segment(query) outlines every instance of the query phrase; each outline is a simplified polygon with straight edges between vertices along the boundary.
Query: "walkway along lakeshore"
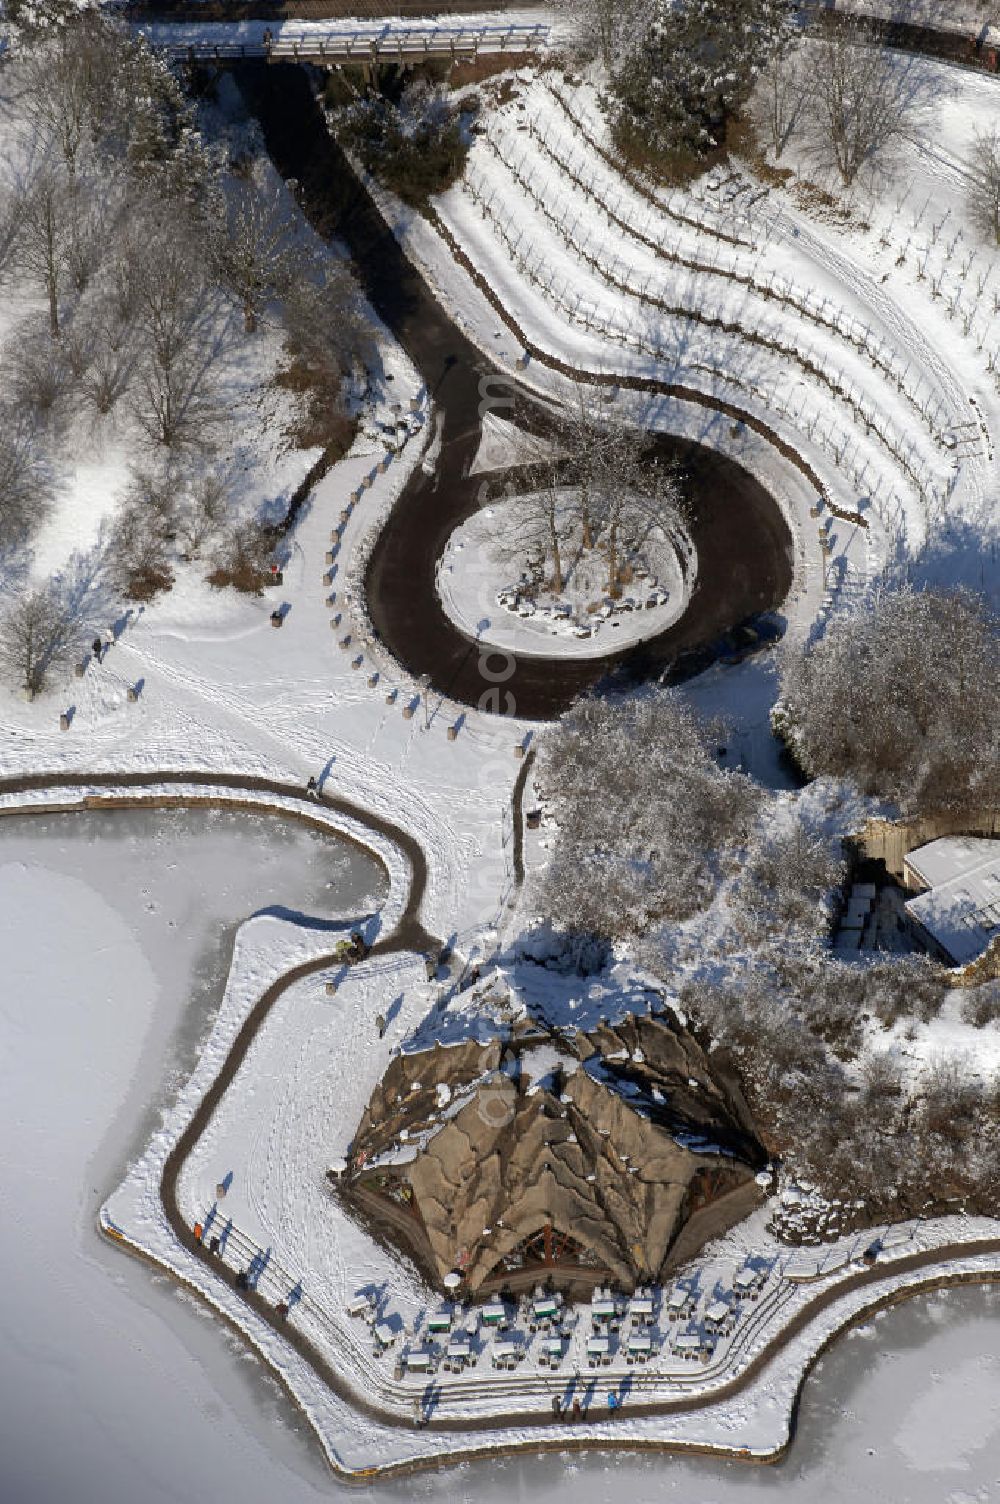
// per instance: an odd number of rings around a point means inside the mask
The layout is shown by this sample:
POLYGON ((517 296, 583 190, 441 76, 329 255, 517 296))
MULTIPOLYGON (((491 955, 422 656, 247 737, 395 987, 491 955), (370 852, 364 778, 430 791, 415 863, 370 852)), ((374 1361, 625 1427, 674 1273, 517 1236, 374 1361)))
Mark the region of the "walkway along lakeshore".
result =
MULTIPOLYGON (((890 1306, 917 1293, 959 1283, 1000 1282, 1000 1242, 999 1238, 968 1244, 952 1244, 895 1259, 890 1267, 863 1268, 818 1294, 771 1337, 737 1375, 714 1386, 710 1394, 682 1394, 669 1400, 643 1400, 634 1392, 626 1407, 627 1416, 652 1417, 709 1409, 746 1389, 785 1346, 845 1296, 861 1291, 872 1298, 824 1335, 802 1373, 792 1416, 792 1432, 802 1383, 819 1356, 845 1328, 868 1319, 874 1309, 890 1306), (941 1272, 940 1265, 974 1254, 998 1258, 997 1270, 941 1272), (930 1267, 935 1271, 902 1291, 892 1282, 930 1267)), ((384 1428, 410 1431, 413 1423, 405 1406, 413 1400, 408 1392, 396 1410, 360 1394, 310 1340, 256 1292, 237 1285, 237 1272, 214 1258, 182 1216, 177 1199, 178 1176, 275 1003, 295 982, 335 964, 334 954, 318 957, 285 973, 262 994, 245 1019, 218 1075, 168 1155, 159 1187, 165 1214, 177 1241, 304 1359, 331 1391, 384 1428)), ((315 819, 316 807, 298 787, 266 779, 213 772, 173 771, 110 774, 42 773, 0 780, 0 796, 87 789, 93 797, 74 804, 14 803, 3 806, 4 815, 101 808, 112 802, 120 808, 172 803, 163 786, 178 785, 177 805, 206 803, 266 813, 268 797, 283 800, 270 811, 287 818, 315 819)), ((560 1428, 556 1437, 535 1434, 553 1427, 549 1389, 536 1378, 531 1392, 522 1384, 525 1400, 535 1399, 534 1407, 497 1417, 504 1429, 480 1442, 471 1440, 475 1433, 491 1432, 489 1418, 431 1415, 428 1432, 470 1437, 470 1443, 458 1448, 461 1460, 532 1450, 592 1449, 608 1441, 560 1428), (522 1441, 507 1440, 504 1433, 514 1426, 528 1433, 522 1441)), ((375 956, 440 945, 425 931, 417 918, 426 883, 426 862, 418 843, 396 827, 343 800, 323 800, 333 810, 398 844, 409 865, 409 888, 398 925, 372 949, 375 956)), ((614 1446, 621 1450, 692 1451, 763 1462, 779 1461, 789 1442, 766 1455, 715 1446, 638 1438, 624 1433, 614 1446)), ((425 1457, 337 1475, 353 1481, 448 1464, 451 1455, 429 1452, 425 1457)), ((212 1302, 213 1310, 256 1347, 253 1338, 232 1315, 212 1302)), ((149 1259, 140 1247, 111 1230, 116 1245, 149 1259)), ((504 1381, 504 1392, 517 1392, 516 1382, 504 1381)), ((554 1380, 559 1389, 566 1388, 565 1374, 554 1380)))

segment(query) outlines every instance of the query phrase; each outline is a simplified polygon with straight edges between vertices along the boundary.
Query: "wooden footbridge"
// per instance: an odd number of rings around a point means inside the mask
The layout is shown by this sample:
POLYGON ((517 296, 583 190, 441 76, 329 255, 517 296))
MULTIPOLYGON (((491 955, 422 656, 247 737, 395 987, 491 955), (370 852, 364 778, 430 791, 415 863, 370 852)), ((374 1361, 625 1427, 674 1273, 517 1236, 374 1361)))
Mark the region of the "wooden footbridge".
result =
POLYGON ((466 21, 460 25, 435 22, 356 23, 342 22, 293 23, 225 22, 197 24, 153 23, 141 27, 152 44, 177 59, 223 63, 252 59, 280 62, 289 61, 324 65, 412 63, 432 59, 472 61, 485 56, 521 55, 542 49, 549 43, 549 25, 466 21))

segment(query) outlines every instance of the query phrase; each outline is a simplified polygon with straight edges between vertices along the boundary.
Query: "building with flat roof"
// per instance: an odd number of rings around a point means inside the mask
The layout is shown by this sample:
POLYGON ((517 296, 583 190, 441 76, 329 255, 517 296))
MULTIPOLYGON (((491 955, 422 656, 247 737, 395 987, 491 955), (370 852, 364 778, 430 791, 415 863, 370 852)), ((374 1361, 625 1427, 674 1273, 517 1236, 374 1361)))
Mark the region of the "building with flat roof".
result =
POLYGON ((982 954, 1000 932, 1000 841, 970 836, 947 836, 933 841, 907 854, 904 865, 904 878, 908 887, 922 890, 905 904, 914 932, 930 951, 948 965, 963 966, 982 954))

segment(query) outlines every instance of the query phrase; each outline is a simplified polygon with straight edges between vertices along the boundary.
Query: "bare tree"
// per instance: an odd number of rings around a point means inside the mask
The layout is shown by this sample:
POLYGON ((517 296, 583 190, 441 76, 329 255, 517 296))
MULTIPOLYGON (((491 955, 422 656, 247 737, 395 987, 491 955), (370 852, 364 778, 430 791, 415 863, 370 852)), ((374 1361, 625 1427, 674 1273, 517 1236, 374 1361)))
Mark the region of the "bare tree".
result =
POLYGON ((665 538, 681 518, 681 492, 674 476, 655 457, 645 437, 596 405, 593 390, 580 386, 566 410, 564 446, 570 458, 560 469, 563 486, 573 485, 583 549, 600 548, 606 557, 607 592, 615 599, 622 594, 623 564, 649 544, 658 532, 665 538))
POLYGON ((98 106, 110 61, 105 40, 109 27, 99 16, 79 16, 65 25, 50 29, 24 52, 22 64, 23 98, 28 116, 41 139, 51 142, 69 176, 75 176, 82 152, 90 139, 98 117, 98 106))
POLYGON ((286 285, 291 269, 291 247, 288 231, 288 221, 277 192, 269 196, 261 192, 252 178, 238 179, 226 205, 224 221, 214 241, 214 259, 220 278, 241 306, 246 334, 254 334, 265 303, 286 285))
POLYGON ((674 554, 672 535, 682 513, 680 489, 674 476, 654 457, 644 436, 598 409, 593 391, 580 386, 560 417, 559 426, 551 436, 518 435, 514 463, 528 470, 519 489, 507 483, 493 510, 492 543, 494 557, 504 563, 551 570, 551 588, 556 595, 563 593, 569 572, 592 561, 603 561, 606 592, 613 598, 620 597, 628 567, 642 557, 655 566, 660 552, 674 554))
POLYGON ((813 108, 821 142, 846 187, 852 185, 863 168, 882 155, 903 133, 910 107, 905 79, 895 58, 869 26, 832 16, 817 32, 812 59, 811 79, 813 108))
POLYGON ((220 534, 228 518, 230 498, 225 476, 218 471, 206 471, 189 479, 183 487, 183 495, 177 511, 177 532, 186 552, 192 556, 198 554, 212 536, 220 534))
POLYGON ((168 546, 176 515, 174 481, 169 467, 147 467, 137 468, 130 477, 108 541, 107 557, 110 576, 115 586, 123 594, 135 600, 148 600, 173 583, 168 546))
POLYGON ((46 586, 29 590, 17 597, 0 618, 0 665, 13 685, 33 696, 43 688, 48 673, 65 662, 73 646, 73 624, 53 588, 46 586))
POLYGON ((39 446, 32 427, 23 416, 12 411, 0 409, 0 548, 18 547, 44 518, 52 500, 53 488, 50 466, 39 446))
POLYGON ((32 422, 55 422, 63 414, 72 385, 72 375, 63 341, 46 339, 44 333, 34 319, 19 326, 3 351, 6 376, 13 404, 32 422))
POLYGON ((18 228, 17 251, 19 264, 40 282, 47 296, 50 334, 55 339, 60 333, 60 288, 66 270, 74 220, 71 186, 60 168, 46 164, 41 167, 25 187, 18 208, 18 228))
POLYGON ((775 158, 779 160, 792 137, 803 112, 807 96, 807 86, 801 50, 786 38, 775 49, 761 71, 756 88, 755 100, 758 118, 762 123, 775 158))
POLYGON ((970 195, 970 208, 975 223, 982 233, 990 237, 994 243, 1000 245, 1000 131, 995 126, 987 130, 974 132, 974 149, 973 174, 970 195))
POLYGON ((320 267, 302 267, 285 291, 286 346, 289 355, 321 389, 338 388, 344 377, 360 364, 371 360, 375 349, 371 323, 365 312, 359 288, 348 266, 342 263, 330 263, 320 267))
POLYGON ((558 483, 557 474, 548 469, 537 485, 529 484, 529 489, 521 494, 511 487, 504 496, 496 499, 494 507, 495 524, 492 530, 491 550, 498 562, 523 569, 536 563, 542 574, 548 561, 551 567, 550 589, 557 595, 563 593, 565 581, 562 553, 563 547, 572 535, 573 506, 565 491, 558 483))
POLYGON ((136 337, 133 327, 120 319, 115 299, 105 296, 87 308, 83 316, 76 316, 66 341, 68 349, 75 350, 76 375, 82 400, 100 417, 107 416, 121 399, 129 392, 134 378, 137 358, 136 337))
POLYGON ((167 448, 201 441, 218 415, 210 394, 210 372, 218 352, 214 330, 212 292, 194 228, 179 212, 170 225, 156 224, 140 265, 135 268, 136 325, 140 355, 132 396, 136 420, 151 439, 167 448))
POLYGON ((674 475, 664 466, 651 459, 634 456, 622 475, 618 489, 606 494, 602 514, 607 562, 608 593, 614 598, 621 596, 626 567, 642 556, 654 561, 658 550, 665 547, 672 552, 670 537, 680 520, 682 507, 680 487, 674 475))
POLYGON ((0 277, 6 273, 16 249, 19 230, 20 202, 21 196, 10 182, 4 180, 0 185, 0 277))
POLYGON ((560 13, 571 36, 573 50, 583 58, 598 58, 608 70, 614 68, 633 47, 653 17, 654 7, 652 0, 556 0, 555 9, 560 13))
POLYGON ((300 266, 284 292, 285 354, 289 364, 278 379, 299 395, 300 403, 296 432, 301 447, 326 446, 349 441, 350 421, 344 410, 345 378, 377 363, 377 344, 371 322, 350 269, 343 263, 333 262, 323 266, 300 266))

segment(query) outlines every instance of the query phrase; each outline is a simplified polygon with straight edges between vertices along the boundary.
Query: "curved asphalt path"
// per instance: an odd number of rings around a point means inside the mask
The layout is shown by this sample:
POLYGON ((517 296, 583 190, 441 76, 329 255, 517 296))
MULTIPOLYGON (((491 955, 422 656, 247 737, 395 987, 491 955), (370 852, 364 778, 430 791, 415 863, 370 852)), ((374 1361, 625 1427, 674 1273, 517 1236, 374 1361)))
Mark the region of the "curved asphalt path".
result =
MULTIPOLYGON (((440 458, 432 475, 418 468, 405 487, 374 548, 366 579, 368 607, 375 630, 393 656, 416 678, 428 673, 437 691, 459 702, 476 706, 494 681, 483 676, 480 647, 458 630, 444 614, 435 589, 435 565, 453 529, 478 508, 481 479, 468 476, 481 436, 481 379, 497 378, 496 395, 517 394, 518 419, 533 428, 548 417, 507 372, 494 365, 461 333, 406 256, 329 132, 304 70, 293 65, 246 64, 236 71, 246 100, 261 124, 269 153, 283 177, 297 179, 299 203, 319 234, 347 241, 364 292, 423 377, 442 425, 440 458)), ((655 441, 659 452, 679 465, 688 504, 686 523, 698 555, 698 579, 687 612, 672 628, 631 651, 583 661, 529 657, 517 658, 502 688, 513 696, 518 717, 547 720, 561 713, 579 694, 616 669, 631 679, 644 679, 674 665, 681 655, 695 653, 747 618, 781 604, 793 580, 793 541, 779 508, 760 483, 731 459, 696 443, 661 435, 655 441)), ((742 419, 776 441, 757 419, 679 386, 621 377, 618 385, 682 396, 742 419)))

